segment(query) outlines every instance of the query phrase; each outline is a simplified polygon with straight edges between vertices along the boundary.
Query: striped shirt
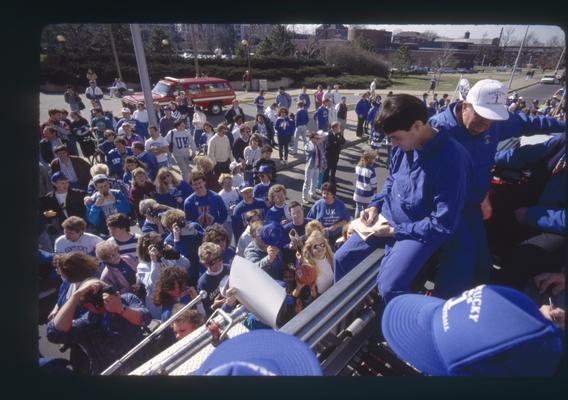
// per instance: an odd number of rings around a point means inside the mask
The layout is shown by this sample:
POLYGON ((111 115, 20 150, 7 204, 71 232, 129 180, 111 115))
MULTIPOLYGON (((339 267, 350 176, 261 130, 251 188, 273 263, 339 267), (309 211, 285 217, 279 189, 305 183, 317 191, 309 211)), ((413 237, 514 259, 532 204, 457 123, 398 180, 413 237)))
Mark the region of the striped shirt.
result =
POLYGON ((353 196, 353 200, 360 203, 367 204, 369 203, 376 190, 377 186, 376 172, 374 168, 364 167, 357 165, 355 169, 355 172, 357 176, 357 180, 355 190, 353 196))
POLYGON ((119 252, 120 256, 129 255, 133 256, 137 259, 136 250, 138 239, 141 236, 137 234, 133 234, 131 238, 126 241, 119 241, 112 237, 106 240, 115 244, 119 247, 119 252))

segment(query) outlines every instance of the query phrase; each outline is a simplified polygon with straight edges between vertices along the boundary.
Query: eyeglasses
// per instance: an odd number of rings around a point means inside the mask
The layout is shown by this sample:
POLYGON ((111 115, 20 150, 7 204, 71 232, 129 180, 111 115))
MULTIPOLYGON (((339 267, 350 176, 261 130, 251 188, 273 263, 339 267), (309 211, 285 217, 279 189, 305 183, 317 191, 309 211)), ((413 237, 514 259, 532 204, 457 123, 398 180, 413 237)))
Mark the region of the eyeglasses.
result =
POLYGON ((324 242, 317 244, 313 245, 313 249, 317 250, 322 249, 326 248, 325 247, 325 243, 324 242))

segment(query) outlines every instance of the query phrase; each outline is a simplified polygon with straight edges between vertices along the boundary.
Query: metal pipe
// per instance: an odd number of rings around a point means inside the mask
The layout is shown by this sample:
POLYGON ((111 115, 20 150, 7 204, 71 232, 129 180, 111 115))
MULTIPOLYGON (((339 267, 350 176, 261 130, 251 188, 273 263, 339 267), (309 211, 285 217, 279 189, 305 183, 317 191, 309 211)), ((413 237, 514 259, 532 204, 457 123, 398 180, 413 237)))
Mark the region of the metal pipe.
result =
POLYGON ((564 47, 561 54, 555 69, 554 75, 556 76, 562 59, 565 52, 566 47, 564 47))
POLYGON ((527 25, 527 29, 526 29, 524 37, 519 48, 518 54, 513 67, 510 79, 508 85, 509 90, 511 87, 513 78, 516 70, 517 64, 521 54, 523 46, 529 30, 530 25, 527 25))
POLYGON ((101 375, 110 375, 118 369, 130 358, 159 334, 163 331, 184 312, 203 300, 207 297, 207 291, 200 291, 199 295, 191 301, 160 325, 148 336, 118 360, 101 373, 101 375))
MULTIPOLYGON (((196 354, 204 348, 215 339, 209 330, 205 330, 195 338, 186 344, 185 347, 170 355, 156 365, 146 371, 141 375, 167 375, 196 354)), ((232 312, 228 318, 226 315, 221 314, 222 319, 215 319, 215 313, 210 317, 209 321, 213 321, 219 325, 223 329, 222 338, 231 327, 245 319, 247 315, 247 310, 242 306, 240 306, 232 312)))
POLYGON ((142 39, 139 24, 130 24, 130 26, 139 75, 144 97, 145 106, 148 112, 149 124, 155 126, 159 126, 154 109, 149 77, 142 39))
POLYGON ((123 81, 123 79, 120 67, 119 62, 117 51, 115 45, 112 29, 112 25, 110 24, 109 23, 108 28, 111 46, 115 63, 116 64, 117 72, 119 80, 123 81))
POLYGON ((199 69, 199 65, 197 55, 198 52, 196 43, 195 34, 195 24, 191 24, 191 37, 193 50, 195 67, 196 78, 200 77, 199 69))

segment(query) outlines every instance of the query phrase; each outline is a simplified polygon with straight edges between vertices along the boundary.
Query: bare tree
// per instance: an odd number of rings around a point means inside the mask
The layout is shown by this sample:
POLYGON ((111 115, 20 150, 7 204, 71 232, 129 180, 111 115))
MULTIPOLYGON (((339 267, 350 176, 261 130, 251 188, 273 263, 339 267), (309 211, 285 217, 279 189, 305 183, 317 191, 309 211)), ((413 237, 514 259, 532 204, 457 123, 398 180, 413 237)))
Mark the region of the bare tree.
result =
POLYGON ((427 30, 423 32, 422 31, 422 36, 429 41, 433 41, 437 38, 439 37, 438 33, 432 30, 427 30))
POLYGON ((546 45, 548 47, 562 47, 561 44, 559 37, 555 35, 556 36, 554 36, 547 40, 546 45))
POLYGON ((510 46, 515 39, 514 35, 516 30, 514 27, 508 27, 503 30, 503 33, 501 37, 501 41, 500 45, 505 48, 505 47, 510 46))
POLYGON ((438 75, 440 74, 439 69, 446 67, 454 68, 457 64, 457 60, 454 56, 455 50, 448 44, 450 43, 445 43, 439 56, 435 59, 433 63, 434 67, 438 69, 438 75))
POLYGON ((538 37, 534 31, 529 31, 529 32, 526 37, 524 46, 539 46, 543 45, 542 41, 541 43, 538 37))

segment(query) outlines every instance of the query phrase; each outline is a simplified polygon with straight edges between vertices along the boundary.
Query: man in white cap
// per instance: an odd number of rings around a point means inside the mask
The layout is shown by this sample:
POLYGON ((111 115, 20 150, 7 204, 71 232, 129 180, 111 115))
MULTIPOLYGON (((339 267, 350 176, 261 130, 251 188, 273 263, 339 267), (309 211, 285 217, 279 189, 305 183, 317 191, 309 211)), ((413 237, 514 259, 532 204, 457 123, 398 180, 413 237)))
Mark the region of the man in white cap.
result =
MULTIPOLYGON (((508 93, 504 83, 495 80, 485 79, 477 82, 469 91, 465 100, 453 103, 443 112, 430 117, 429 123, 434 128, 446 132, 465 147, 472 159, 474 167, 474 174, 464 208, 462 221, 451 238, 444 246, 440 261, 440 268, 451 268, 459 263, 464 272, 475 271, 474 283, 486 283, 492 263, 489 252, 480 206, 490 186, 491 174, 498 143, 511 137, 564 131, 566 122, 543 116, 530 117, 522 113, 510 113, 506 105, 508 93)), ((443 285, 443 287, 453 286, 453 293, 436 293, 437 297, 448 298, 468 288, 457 285, 443 285)))
POLYGON ((124 107, 121 111, 123 116, 117 123, 116 127, 117 133, 120 136, 125 135, 125 132, 123 127, 121 126, 125 123, 128 122, 132 128, 132 129, 135 133, 137 129, 137 122, 136 120, 132 118, 131 111, 128 107, 124 107))

